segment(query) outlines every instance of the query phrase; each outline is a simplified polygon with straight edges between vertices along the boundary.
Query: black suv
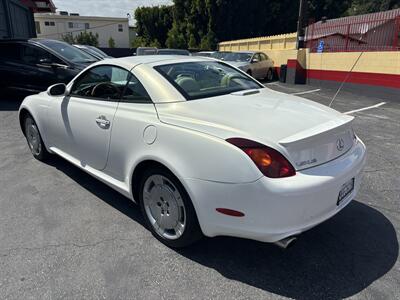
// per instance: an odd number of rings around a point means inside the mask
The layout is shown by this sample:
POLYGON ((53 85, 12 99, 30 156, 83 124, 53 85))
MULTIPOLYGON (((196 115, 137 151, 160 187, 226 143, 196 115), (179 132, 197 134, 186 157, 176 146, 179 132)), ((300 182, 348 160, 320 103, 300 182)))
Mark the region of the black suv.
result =
POLYGON ((57 83, 67 83, 86 67, 97 60, 93 57, 78 49, 64 42, 47 39, 30 39, 28 40, 12 40, 0 41, 0 91, 21 95, 25 95, 34 94, 45 90, 51 85, 57 83))

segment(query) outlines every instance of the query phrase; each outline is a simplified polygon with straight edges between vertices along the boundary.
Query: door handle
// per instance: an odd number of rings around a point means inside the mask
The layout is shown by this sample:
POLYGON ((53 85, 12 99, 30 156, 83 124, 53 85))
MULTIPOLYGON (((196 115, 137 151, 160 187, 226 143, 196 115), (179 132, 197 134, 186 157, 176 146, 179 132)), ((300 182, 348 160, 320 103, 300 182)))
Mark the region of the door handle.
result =
POLYGON ((96 117, 96 122, 98 125, 100 127, 104 129, 110 128, 109 127, 110 125, 110 121, 108 120, 107 119, 104 115, 102 115, 97 118, 96 117))

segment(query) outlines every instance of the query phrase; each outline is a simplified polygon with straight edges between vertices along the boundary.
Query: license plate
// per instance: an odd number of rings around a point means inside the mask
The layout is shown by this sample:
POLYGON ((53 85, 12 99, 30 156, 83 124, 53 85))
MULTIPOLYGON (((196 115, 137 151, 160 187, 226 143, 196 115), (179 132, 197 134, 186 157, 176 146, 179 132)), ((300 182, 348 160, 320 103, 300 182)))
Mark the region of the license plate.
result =
POLYGON ((337 205, 341 205, 340 204, 354 189, 354 183, 355 179, 353 178, 347 182, 344 184, 343 184, 338 196, 337 205))

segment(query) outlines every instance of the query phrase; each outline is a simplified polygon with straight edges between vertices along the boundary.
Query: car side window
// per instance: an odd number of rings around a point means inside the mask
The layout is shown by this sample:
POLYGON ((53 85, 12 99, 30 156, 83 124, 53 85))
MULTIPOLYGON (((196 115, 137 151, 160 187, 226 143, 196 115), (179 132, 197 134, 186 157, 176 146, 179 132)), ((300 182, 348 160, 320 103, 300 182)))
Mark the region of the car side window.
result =
POLYGON ((261 61, 260 55, 257 53, 256 53, 253 58, 253 60, 256 60, 261 61))
POLYGON ((122 102, 139 103, 152 103, 151 99, 147 92, 143 86, 137 78, 132 74, 130 74, 129 80, 124 92, 121 100, 122 102))
POLYGON ((266 54, 262 53, 260 53, 261 59, 264 61, 268 60, 268 56, 266 54))
POLYGON ((130 75, 130 73, 126 70, 115 66, 103 65, 101 66, 93 67, 81 75, 74 83, 70 94, 73 96, 97 99, 98 100, 119 100, 124 90, 130 75))
POLYGON ((59 59, 47 51, 36 46, 28 45, 23 45, 21 51, 22 49, 22 53, 21 57, 23 62, 27 64, 49 64, 54 63, 63 64, 63 62, 59 59))

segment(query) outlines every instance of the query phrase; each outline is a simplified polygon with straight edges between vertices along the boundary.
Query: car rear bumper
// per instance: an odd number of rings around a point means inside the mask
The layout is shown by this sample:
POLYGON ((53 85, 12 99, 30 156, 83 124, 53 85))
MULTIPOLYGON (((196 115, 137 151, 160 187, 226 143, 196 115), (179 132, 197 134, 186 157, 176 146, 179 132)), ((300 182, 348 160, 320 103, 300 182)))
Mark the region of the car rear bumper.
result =
POLYGON ((359 140, 346 154, 328 163, 315 167, 297 172, 296 176, 279 179, 272 179, 263 177, 254 182, 241 184, 232 184, 193 179, 183 179, 184 183, 193 201, 203 233, 210 237, 222 235, 246 238, 267 242, 274 242, 289 236, 296 235, 311 228, 332 217, 347 205, 356 195, 360 187, 362 170, 365 164, 366 152, 364 144, 359 140), (338 194, 344 184, 353 178, 355 179, 354 190, 337 206, 338 194), (227 208, 245 213, 243 217, 232 217, 217 212, 215 208, 227 208))

